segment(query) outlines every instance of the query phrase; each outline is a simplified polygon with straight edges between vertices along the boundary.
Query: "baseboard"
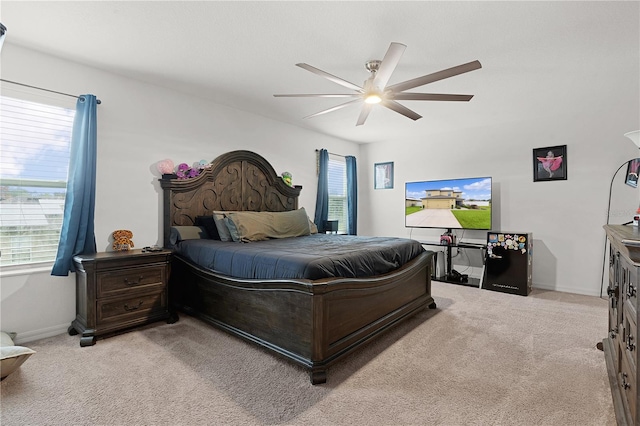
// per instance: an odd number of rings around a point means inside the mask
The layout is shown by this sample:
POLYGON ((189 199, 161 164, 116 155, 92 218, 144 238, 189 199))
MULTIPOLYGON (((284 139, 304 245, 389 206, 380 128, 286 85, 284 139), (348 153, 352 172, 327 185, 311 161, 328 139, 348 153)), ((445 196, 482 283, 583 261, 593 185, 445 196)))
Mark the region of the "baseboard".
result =
POLYGON ((50 337, 66 333, 70 323, 67 323, 36 330, 24 332, 19 332, 14 340, 15 344, 19 345, 44 338, 50 337))
POLYGON ((556 285, 552 285, 539 283, 533 283, 532 287, 536 289, 561 292, 577 294, 590 296, 594 296, 599 297, 600 295, 599 290, 589 291, 583 289, 572 287, 565 287, 556 285))

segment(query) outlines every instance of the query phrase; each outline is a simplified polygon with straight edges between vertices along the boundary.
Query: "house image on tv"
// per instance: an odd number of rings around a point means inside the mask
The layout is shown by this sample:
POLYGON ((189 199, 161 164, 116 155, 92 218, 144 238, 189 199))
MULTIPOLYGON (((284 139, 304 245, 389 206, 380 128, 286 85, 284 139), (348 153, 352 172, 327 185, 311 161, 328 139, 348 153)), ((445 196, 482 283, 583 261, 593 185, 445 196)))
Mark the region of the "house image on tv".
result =
POLYGON ((405 201, 405 207, 423 207, 423 205, 421 199, 413 198, 406 198, 405 201))
POLYGON ((462 191, 457 191, 450 189, 436 189, 432 190, 426 190, 426 197, 421 198, 422 204, 424 209, 453 209, 457 206, 461 206, 463 201, 462 196, 462 191))

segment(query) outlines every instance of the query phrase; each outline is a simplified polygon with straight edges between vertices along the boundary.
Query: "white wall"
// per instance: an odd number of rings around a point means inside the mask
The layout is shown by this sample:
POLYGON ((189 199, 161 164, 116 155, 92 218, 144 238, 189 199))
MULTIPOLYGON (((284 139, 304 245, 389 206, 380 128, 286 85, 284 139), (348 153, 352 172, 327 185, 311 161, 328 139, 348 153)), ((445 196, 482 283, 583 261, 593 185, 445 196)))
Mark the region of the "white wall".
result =
MULTIPOLYGON (((257 152, 270 161, 277 173, 292 172, 294 184, 304 186, 299 202, 313 217, 317 182, 315 149, 325 148, 332 152, 358 156, 359 145, 308 131, 300 128, 229 108, 164 88, 150 85, 18 47, 6 42, 2 52, 2 78, 73 94, 93 93, 103 102, 98 107, 98 140, 97 195, 95 225, 98 251, 109 249, 109 234, 116 229, 130 229, 134 235, 133 242, 139 247, 162 243, 161 216, 161 192, 157 179, 156 162, 169 157, 177 164, 183 162, 191 164, 202 159, 211 160, 228 151, 242 149, 257 152)), ((64 332, 75 316, 75 286, 73 273, 68 277, 51 277, 48 271, 24 275, 2 276, 0 329, 18 332, 17 343, 64 332)))

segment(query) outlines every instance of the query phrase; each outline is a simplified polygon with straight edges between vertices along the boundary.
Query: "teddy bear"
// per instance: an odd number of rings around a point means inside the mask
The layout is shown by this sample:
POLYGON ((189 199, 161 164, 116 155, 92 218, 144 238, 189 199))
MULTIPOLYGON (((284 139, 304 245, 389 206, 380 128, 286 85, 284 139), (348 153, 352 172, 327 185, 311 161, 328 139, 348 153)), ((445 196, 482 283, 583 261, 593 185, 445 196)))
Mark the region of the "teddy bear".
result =
POLYGON ((133 234, 130 230, 117 230, 112 232, 112 236, 114 240, 112 247, 114 251, 127 251, 134 247, 134 244, 132 240, 133 234))

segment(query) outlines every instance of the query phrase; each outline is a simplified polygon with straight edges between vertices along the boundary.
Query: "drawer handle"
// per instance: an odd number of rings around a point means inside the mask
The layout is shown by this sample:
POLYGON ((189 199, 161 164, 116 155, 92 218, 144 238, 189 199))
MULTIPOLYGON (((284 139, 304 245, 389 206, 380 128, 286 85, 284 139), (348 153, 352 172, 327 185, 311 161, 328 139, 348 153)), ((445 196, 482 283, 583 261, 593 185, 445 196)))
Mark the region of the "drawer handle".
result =
POLYGON ((635 348, 635 344, 632 343, 633 337, 632 335, 628 335, 626 340, 626 349, 630 351, 633 351, 635 348))
POLYGON ((622 373, 622 383, 621 385, 625 390, 630 388, 631 386, 627 381, 627 373, 622 373))
POLYGON ((143 275, 140 275, 137 281, 129 281, 128 278, 125 278, 124 281, 126 285, 130 285, 131 286, 135 285, 139 285, 141 282, 143 278, 143 275))
POLYGON ((130 307, 126 304, 124 305, 124 309, 127 311, 133 311, 138 309, 142 306, 143 302, 144 301, 139 301, 139 302, 136 306, 132 306, 130 307))
POLYGON ((632 298, 630 297, 634 297, 636 293, 636 287, 630 284, 628 287, 627 293, 627 297, 632 298))

